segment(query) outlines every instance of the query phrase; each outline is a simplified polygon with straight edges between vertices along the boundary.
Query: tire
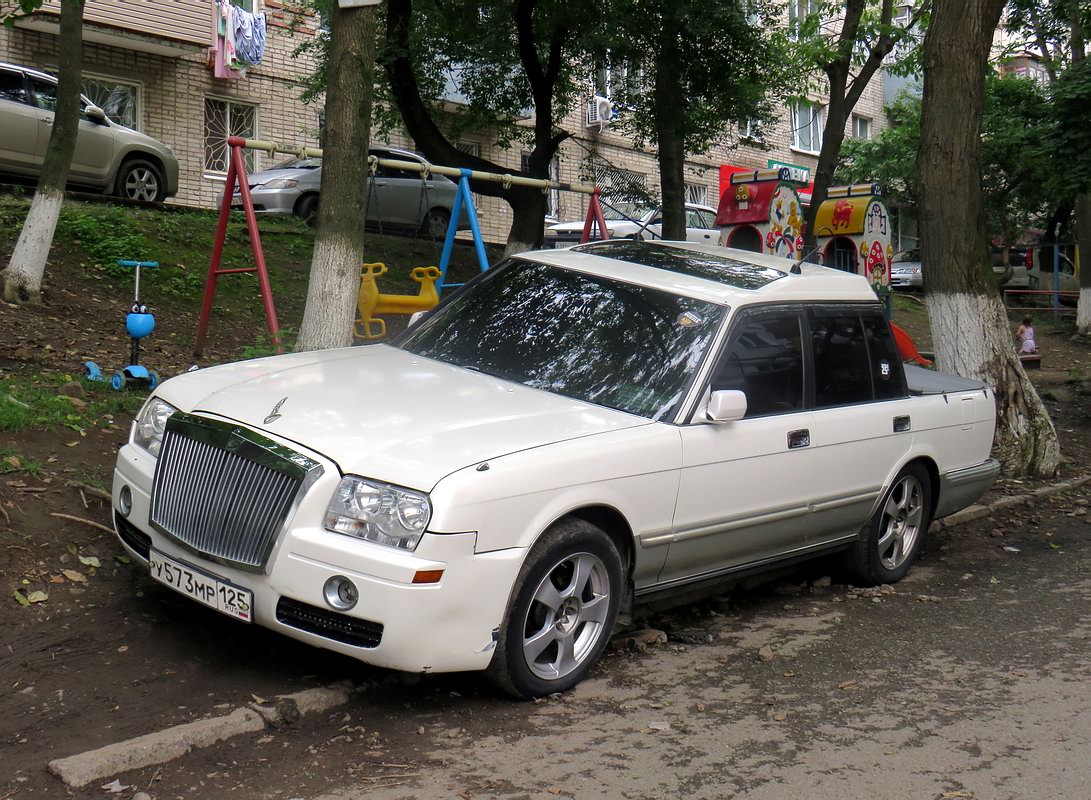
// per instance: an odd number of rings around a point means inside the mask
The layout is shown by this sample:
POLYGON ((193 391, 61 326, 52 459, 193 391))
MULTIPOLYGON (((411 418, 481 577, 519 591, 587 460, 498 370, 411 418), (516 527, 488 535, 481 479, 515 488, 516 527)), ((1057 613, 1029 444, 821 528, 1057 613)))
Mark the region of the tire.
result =
POLYGON ((165 181, 161 169, 149 160, 137 158, 125 161, 119 169, 115 185, 117 195, 130 200, 159 203, 164 200, 166 191, 165 181))
POLYGON ((123 371, 116 371, 111 378, 111 386, 114 390, 119 391, 125 388, 128 383, 128 378, 123 371))
POLYGON ((614 542, 600 528, 580 519, 565 519, 552 526, 532 547, 512 590, 511 603, 501 626, 496 648, 487 673, 491 682, 500 690, 518 699, 529 699, 567 690, 581 681, 595 665, 609 641, 617 617, 623 588, 623 563, 614 542))
POLYGON ((161 380, 159 374, 154 370, 149 370, 148 375, 148 389, 153 390, 160 384, 161 380))
POLYGON ((307 194, 300 198, 296 203, 293 211, 295 215, 301 218, 310 225, 314 225, 316 218, 319 202, 319 195, 315 194, 307 194))
POLYGON ((430 236, 434 239, 445 239, 450 221, 450 214, 445 208, 433 208, 427 212, 421 226, 421 232, 426 235, 430 236))
POLYGON ((917 558, 930 521, 931 505, 931 485, 929 475, 923 466, 912 462, 899 472, 884 495, 881 503, 862 533, 861 537, 847 555, 846 565, 855 579, 867 585, 897 582, 905 576, 917 558))

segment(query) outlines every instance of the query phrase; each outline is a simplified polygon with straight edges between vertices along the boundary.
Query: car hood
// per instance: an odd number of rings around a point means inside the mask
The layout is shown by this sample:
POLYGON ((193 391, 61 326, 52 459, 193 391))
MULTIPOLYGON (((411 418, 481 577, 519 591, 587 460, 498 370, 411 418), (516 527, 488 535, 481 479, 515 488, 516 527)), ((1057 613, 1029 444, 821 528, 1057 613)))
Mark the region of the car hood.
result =
POLYGON ((384 345, 369 346, 268 358, 192 372, 164 383, 155 393, 184 411, 217 415, 298 444, 334 460, 343 472, 357 474, 429 492, 442 477, 467 466, 514 452, 557 442, 647 424, 649 420, 520 385, 421 357, 384 345))
POLYGON ((921 270, 921 262, 896 262, 891 267, 891 272, 911 272, 921 270))
POLYGON ((320 168, 314 169, 270 169, 251 174, 248 177, 250 186, 256 186, 277 178, 295 179, 298 180, 309 177, 320 175, 320 168))

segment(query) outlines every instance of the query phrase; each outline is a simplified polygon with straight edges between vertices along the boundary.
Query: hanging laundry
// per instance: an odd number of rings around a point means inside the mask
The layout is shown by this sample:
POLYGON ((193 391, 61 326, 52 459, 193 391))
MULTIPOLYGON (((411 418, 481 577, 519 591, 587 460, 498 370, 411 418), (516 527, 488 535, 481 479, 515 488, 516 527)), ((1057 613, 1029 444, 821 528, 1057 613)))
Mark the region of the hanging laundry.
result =
POLYGON ((234 49, 241 64, 253 66, 261 63, 264 53, 266 33, 266 21, 263 14, 252 14, 240 8, 234 8, 234 49))
POLYGON ((229 2, 221 2, 222 21, 224 26, 223 37, 223 55, 225 63, 230 69, 241 69, 243 65, 237 56, 236 39, 234 34, 237 23, 237 15, 240 10, 229 2))

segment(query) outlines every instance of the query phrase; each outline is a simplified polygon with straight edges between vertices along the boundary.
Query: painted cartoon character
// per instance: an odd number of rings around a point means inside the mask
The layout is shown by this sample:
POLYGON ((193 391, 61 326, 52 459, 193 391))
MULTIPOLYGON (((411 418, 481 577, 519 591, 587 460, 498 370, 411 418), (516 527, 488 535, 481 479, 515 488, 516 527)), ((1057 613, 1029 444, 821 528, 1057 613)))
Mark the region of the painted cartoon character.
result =
POLYGON ((887 272, 887 263, 883 247, 879 241, 875 241, 871 246, 867 256, 865 267, 866 273, 870 278, 873 287, 877 288, 885 286, 888 282, 886 278, 887 272))
POLYGON ((868 212, 866 229, 868 233, 878 233, 882 235, 887 235, 887 220, 886 215, 882 207, 879 203, 873 203, 868 212))
POLYGON ((787 224, 787 228, 794 232, 799 232, 801 229, 801 220, 797 212, 798 210, 797 204, 795 201, 791 201, 789 205, 789 214, 787 224))
POLYGON ((835 204, 831 222, 832 228, 835 230, 842 227, 847 229, 851 222, 852 204, 845 200, 838 200, 835 204))
POLYGON ((745 185, 739 185, 736 190, 735 198, 737 205, 740 210, 747 210, 751 191, 750 187, 745 185))

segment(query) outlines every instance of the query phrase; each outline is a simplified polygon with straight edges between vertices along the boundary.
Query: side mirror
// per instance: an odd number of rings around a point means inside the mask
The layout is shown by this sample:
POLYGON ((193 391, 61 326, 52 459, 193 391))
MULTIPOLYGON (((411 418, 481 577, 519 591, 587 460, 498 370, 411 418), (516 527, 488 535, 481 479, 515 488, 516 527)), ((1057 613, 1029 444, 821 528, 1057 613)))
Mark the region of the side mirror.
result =
POLYGON ((745 416, 747 408, 747 400, 744 392, 737 390, 719 390, 712 392, 706 409, 706 418, 712 423, 725 423, 740 420, 745 416))
POLYGON ((94 105, 87 105, 84 111, 84 116, 90 121, 96 124, 103 125, 107 124, 107 118, 105 112, 100 108, 94 105))

